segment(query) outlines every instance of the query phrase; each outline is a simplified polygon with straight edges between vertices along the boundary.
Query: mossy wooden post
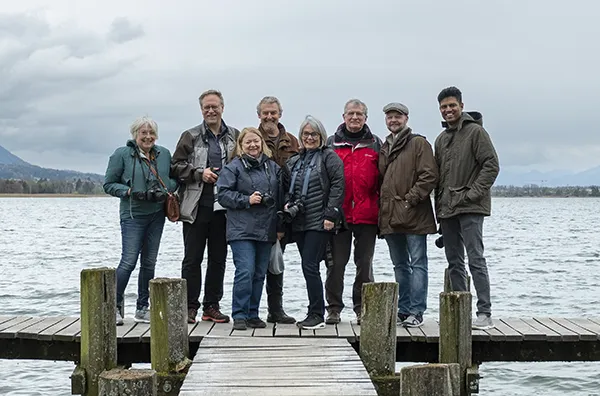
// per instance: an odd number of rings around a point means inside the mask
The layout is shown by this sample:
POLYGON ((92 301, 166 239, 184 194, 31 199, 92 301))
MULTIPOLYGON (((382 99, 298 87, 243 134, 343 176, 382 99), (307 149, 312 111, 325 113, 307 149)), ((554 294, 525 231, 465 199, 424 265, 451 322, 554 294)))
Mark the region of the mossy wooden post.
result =
POLYGON ((116 274, 115 269, 109 268, 82 269, 81 276, 81 349, 80 369, 85 370, 85 382, 83 394, 89 396, 98 396, 98 376, 105 370, 109 370, 116 367, 117 361, 116 314, 116 274))
POLYGON ((472 298, 470 292, 444 292, 440 294, 440 313, 439 324, 440 328, 439 351, 439 363, 458 363, 460 366, 460 396, 467 396, 466 377, 467 369, 472 365, 472 341, 471 318, 471 302, 472 298))
POLYGON ((364 365, 378 389, 378 394, 390 394, 389 389, 395 389, 394 394, 398 394, 398 378, 395 374, 396 352, 396 343, 397 339, 396 330, 397 307, 398 301, 398 284, 394 282, 367 283, 362 286, 361 326, 359 339, 360 349, 360 355, 364 365))
POLYGON ((458 381, 459 383, 460 368, 459 364, 427 364, 423 365, 419 365, 403 367, 400 373, 401 380, 400 391, 400 396, 459 396, 458 381))
POLYGON ((99 396, 119 396, 132 395, 157 396, 157 378, 155 370, 141 370, 113 369, 102 373, 99 378, 99 396))
POLYGON ((185 372, 191 363, 189 359, 189 349, 187 315, 187 288, 185 279, 176 279, 158 278, 150 281, 151 345, 151 367, 157 372, 159 385, 159 394, 177 394, 185 376, 185 372))

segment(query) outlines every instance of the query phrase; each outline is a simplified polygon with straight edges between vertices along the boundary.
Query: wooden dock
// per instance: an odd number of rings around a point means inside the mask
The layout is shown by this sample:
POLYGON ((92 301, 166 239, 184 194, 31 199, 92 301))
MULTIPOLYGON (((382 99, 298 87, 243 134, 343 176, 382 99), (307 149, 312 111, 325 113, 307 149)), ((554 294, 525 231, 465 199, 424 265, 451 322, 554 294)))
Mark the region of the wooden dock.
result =
POLYGON ((310 395, 364 395, 376 396, 377 392, 359 356, 348 342, 343 339, 328 339, 277 337, 208 337, 202 341, 179 394, 183 396, 208 395, 259 395, 263 396, 310 395))
MULTIPOLYGON (((600 318, 540 318, 494 318, 495 329, 472 332, 474 362, 499 361, 600 361, 600 318)), ((29 359, 79 361, 80 351, 80 320, 76 317, 54 317, 0 316, 0 359, 29 359)), ((343 322, 337 325, 328 325, 325 329, 314 331, 303 331, 294 325, 271 325, 263 329, 249 329, 245 331, 232 331, 232 324, 217 324, 202 321, 188 326, 190 350, 194 355, 205 337, 251 337, 255 339, 269 337, 311 339, 318 345, 320 339, 346 339, 357 351, 360 338, 360 326, 352 322, 343 322)), ((438 358, 439 328, 437 321, 428 318, 422 327, 413 329, 397 328, 397 361, 419 361, 436 362, 438 358)), ((117 340, 119 363, 150 363, 150 326, 127 319, 124 326, 117 326, 117 340)))

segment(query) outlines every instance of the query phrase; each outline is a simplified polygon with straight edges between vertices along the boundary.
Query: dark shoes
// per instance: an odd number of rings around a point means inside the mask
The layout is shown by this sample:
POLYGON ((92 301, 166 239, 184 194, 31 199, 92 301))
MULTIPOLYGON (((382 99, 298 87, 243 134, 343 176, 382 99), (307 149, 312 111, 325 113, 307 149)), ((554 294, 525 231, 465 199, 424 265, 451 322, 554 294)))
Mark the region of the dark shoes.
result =
POLYGON ((247 328, 247 323, 245 319, 234 319, 233 324, 233 330, 246 330, 247 328))
POLYGON ((298 327, 304 330, 316 330, 325 328, 326 326, 325 322, 321 316, 314 314, 310 314, 302 321, 297 323, 298 327))
POLYGON ((218 307, 212 306, 208 306, 210 307, 205 308, 202 316, 202 320, 205 321, 212 321, 216 323, 229 323, 230 319, 228 315, 222 314, 218 307))
POLYGON ((267 317, 267 322, 272 323, 288 324, 292 324, 296 323, 296 319, 290 316, 288 316, 283 310, 279 312, 269 313, 267 317))
POLYGON ((265 328, 268 326, 267 325, 264 321, 257 317, 255 318, 251 318, 246 321, 247 326, 251 328, 265 328))
POLYGON ((328 324, 336 324, 340 323, 341 319, 340 314, 341 313, 333 311, 328 313, 325 323, 328 324))
POLYGON ((188 322, 189 324, 193 324, 196 323, 197 309, 193 308, 189 308, 188 311, 188 322))

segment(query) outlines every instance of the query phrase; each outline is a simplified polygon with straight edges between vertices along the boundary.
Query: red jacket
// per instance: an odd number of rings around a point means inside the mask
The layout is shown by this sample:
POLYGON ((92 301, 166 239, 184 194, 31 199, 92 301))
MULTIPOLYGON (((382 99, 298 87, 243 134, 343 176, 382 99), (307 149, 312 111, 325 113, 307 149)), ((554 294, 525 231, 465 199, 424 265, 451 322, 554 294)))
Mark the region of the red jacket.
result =
POLYGON ((358 141, 348 141, 345 132, 345 124, 341 124, 335 134, 328 138, 327 144, 332 147, 342 160, 344 165, 345 187, 345 195, 343 209, 347 223, 355 224, 378 224, 379 199, 379 172, 378 168, 379 154, 382 143, 379 137, 371 133, 369 128, 365 123, 363 138, 358 141))

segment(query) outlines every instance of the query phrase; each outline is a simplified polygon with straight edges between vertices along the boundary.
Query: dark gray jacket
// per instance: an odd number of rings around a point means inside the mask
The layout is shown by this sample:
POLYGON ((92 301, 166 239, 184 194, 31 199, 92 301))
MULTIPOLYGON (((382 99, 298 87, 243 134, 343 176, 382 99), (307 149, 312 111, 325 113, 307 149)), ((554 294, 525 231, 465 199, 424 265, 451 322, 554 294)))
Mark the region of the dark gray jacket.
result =
MULTIPOLYGON (((180 186, 179 193, 181 202, 180 207, 180 220, 184 222, 193 223, 196 218, 198 203, 200 199, 204 185, 202 179, 202 175, 208 163, 208 143, 207 132, 205 123, 201 124, 183 132, 173 154, 171 162, 171 176, 180 182, 180 186)), ((239 131, 232 127, 227 126, 227 134, 219 140, 224 163, 229 161, 230 157, 234 150, 239 131)))
POLYGON ((343 222, 343 217, 342 207, 344 199, 344 190, 345 186, 343 162, 331 147, 324 147, 315 150, 307 151, 303 150, 298 154, 290 158, 287 163, 290 174, 290 178, 294 180, 293 193, 286 196, 287 201, 302 200, 304 207, 304 212, 298 215, 292 223, 292 232, 315 231, 324 231, 323 222, 328 219, 336 224, 334 231, 340 228, 343 222), (306 171, 310 166, 314 155, 318 156, 311 171, 309 179, 307 197, 301 198, 306 171))
POLYGON ((237 157, 224 167, 217 181, 218 201, 227 211, 227 228, 226 235, 228 241, 243 240, 261 241, 275 243, 278 221, 277 211, 283 207, 283 199, 281 183, 281 168, 272 160, 263 154, 259 160, 247 156, 237 157), (273 205, 267 206, 263 204, 250 205, 249 198, 256 191, 262 192, 264 198, 268 193, 275 201, 273 205))

